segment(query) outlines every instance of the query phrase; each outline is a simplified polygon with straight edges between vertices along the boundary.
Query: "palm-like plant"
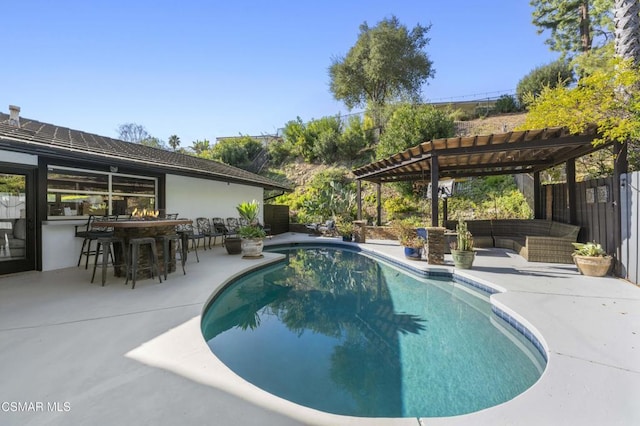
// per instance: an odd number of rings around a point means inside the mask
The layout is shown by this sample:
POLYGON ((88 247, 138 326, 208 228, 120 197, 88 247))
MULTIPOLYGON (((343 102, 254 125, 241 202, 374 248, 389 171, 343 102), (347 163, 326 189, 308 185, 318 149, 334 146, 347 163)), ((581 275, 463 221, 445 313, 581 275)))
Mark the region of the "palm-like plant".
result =
POLYGON ((254 200, 251 202, 241 202, 236 208, 239 214, 249 224, 239 228, 238 233, 241 237, 254 239, 257 238, 265 238, 266 233, 259 223, 258 217, 259 209, 259 205, 258 201, 254 200))
POLYGON ((171 135, 168 140, 168 143, 174 152, 176 151, 181 142, 179 137, 176 135, 171 135))

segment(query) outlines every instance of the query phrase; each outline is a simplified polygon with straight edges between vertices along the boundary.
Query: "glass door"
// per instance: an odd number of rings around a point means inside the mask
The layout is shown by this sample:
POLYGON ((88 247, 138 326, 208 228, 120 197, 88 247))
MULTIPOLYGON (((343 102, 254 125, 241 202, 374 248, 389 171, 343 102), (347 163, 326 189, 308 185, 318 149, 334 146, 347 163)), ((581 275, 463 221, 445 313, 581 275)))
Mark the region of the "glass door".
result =
POLYGON ((35 234, 33 217, 34 195, 31 189, 33 182, 33 171, 12 172, 10 167, 0 167, 0 274, 11 273, 35 269, 35 234))

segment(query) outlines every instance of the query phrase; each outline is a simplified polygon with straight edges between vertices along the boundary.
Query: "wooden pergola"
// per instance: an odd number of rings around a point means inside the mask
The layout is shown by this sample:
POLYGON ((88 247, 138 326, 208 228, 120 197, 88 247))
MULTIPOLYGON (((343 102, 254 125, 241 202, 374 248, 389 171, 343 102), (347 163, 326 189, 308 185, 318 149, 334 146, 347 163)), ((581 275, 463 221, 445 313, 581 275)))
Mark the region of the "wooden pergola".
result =
MULTIPOLYGON (((577 135, 569 133, 566 127, 549 128, 508 132, 481 136, 459 137, 436 139, 421 143, 404 151, 353 170, 357 183, 358 220, 362 218, 361 181, 368 181, 378 184, 378 226, 381 214, 380 185, 384 183, 408 181, 427 181, 431 183, 431 208, 432 226, 438 226, 438 182, 442 179, 453 179, 465 177, 528 173, 532 173, 534 180, 534 213, 537 219, 541 217, 540 206, 540 171, 565 163, 567 178, 570 222, 575 224, 576 214, 574 207, 576 199, 575 170, 575 159, 611 145, 611 143, 605 143, 594 146, 593 141, 597 136, 595 127, 577 135)), ((620 173, 626 173, 626 144, 615 144, 614 149, 616 156, 614 164, 615 180, 619 182, 620 173)), ((614 190, 614 200, 619 200, 619 184, 614 190)))

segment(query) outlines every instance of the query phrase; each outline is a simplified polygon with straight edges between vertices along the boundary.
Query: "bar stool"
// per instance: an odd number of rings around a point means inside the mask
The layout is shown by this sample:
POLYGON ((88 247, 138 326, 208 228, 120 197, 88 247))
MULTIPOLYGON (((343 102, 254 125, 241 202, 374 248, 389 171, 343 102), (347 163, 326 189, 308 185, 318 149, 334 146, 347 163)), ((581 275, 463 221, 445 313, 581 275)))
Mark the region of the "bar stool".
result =
POLYGON ((124 238, 115 237, 101 237, 97 238, 93 270, 91 281, 93 284, 98 263, 98 256, 102 254, 101 268, 102 270, 102 286, 104 286, 106 281, 107 268, 110 265, 114 267, 114 272, 116 267, 124 267, 125 271, 125 276, 128 276, 128 264, 126 254, 124 238), (116 242, 120 247, 120 257, 114 255, 116 250, 115 247, 116 242), (109 259, 111 256, 111 263, 109 263, 109 259), (115 259, 119 260, 117 263, 115 259))
POLYGON ((167 280, 167 276, 170 264, 176 264, 176 270, 177 268, 177 261, 174 255, 172 258, 170 249, 171 247, 171 242, 174 242, 174 246, 176 249, 176 253, 180 253, 181 266, 183 270, 183 274, 186 275, 185 266, 186 261, 186 257, 184 251, 183 240, 183 236, 179 234, 170 234, 168 235, 163 235, 158 237, 158 240, 162 241, 163 245, 163 257, 164 275, 164 279, 167 280))
POLYGON ((127 274, 125 285, 127 285, 129 280, 130 275, 132 278, 132 289, 134 289, 136 281, 138 269, 139 268, 138 261, 139 261, 138 254, 141 246, 149 245, 149 266, 142 267, 141 270, 150 269, 152 279, 154 276, 154 269, 157 275, 161 284, 163 279, 161 278, 158 263, 158 257, 155 238, 151 237, 144 237, 142 238, 133 238, 129 240, 129 270, 130 274, 127 274))

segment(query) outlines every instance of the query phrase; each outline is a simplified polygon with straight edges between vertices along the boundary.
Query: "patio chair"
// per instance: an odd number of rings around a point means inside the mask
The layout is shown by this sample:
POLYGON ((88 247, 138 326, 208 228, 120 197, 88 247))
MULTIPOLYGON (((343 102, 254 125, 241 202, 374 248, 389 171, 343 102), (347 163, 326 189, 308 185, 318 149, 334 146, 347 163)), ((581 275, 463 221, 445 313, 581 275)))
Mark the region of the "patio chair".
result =
POLYGON ((240 224, 238 218, 234 217, 228 217, 226 220, 227 229, 233 234, 237 234, 240 224))
POLYGON ((196 223, 198 234, 202 235, 204 249, 207 250, 207 243, 206 238, 208 238, 208 245, 211 249, 211 240, 213 236, 212 226, 208 218, 204 217, 196 217, 196 223))
POLYGON ((223 219, 218 217, 211 218, 211 234, 213 238, 213 244, 215 247, 216 243, 217 237, 222 237, 222 243, 224 244, 226 238, 229 234, 228 229, 227 229, 223 219))
POLYGON ((317 231, 318 231, 324 235, 332 234, 336 232, 337 230, 336 225, 334 220, 327 220, 324 224, 317 227, 317 231))
POLYGON ((85 257, 85 269, 88 269, 89 257, 97 255, 96 249, 92 247, 92 243, 97 242, 98 238, 111 237, 114 235, 113 228, 107 227, 97 227, 92 224, 97 220, 102 221, 114 221, 118 219, 118 215, 102 216, 90 215, 85 226, 75 226, 75 236, 83 239, 82 245, 77 265, 79 268, 84 255, 85 257))
POLYGON ((191 242, 191 245, 195 253, 198 264, 199 262, 199 258, 197 248, 199 244, 199 240, 203 238, 201 235, 197 235, 192 224, 179 224, 176 228, 176 232, 182 236, 183 241, 185 245, 185 249, 182 251, 185 255, 185 262, 187 257, 186 255, 189 249, 189 242, 191 242))

